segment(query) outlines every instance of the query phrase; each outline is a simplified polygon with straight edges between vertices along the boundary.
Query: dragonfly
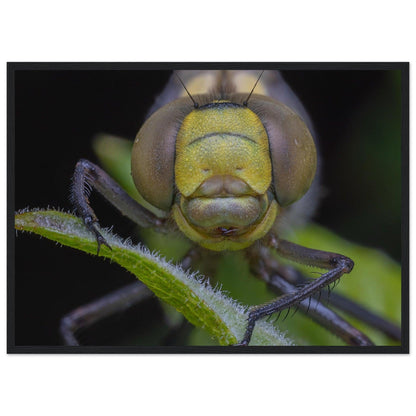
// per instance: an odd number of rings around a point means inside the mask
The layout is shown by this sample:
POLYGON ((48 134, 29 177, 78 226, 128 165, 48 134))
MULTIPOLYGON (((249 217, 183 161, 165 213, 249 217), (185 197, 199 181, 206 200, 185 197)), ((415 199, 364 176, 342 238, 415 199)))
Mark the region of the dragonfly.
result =
MULTIPOLYGON (((305 108, 278 71, 229 70, 213 71, 176 71, 149 111, 147 119, 137 134, 132 151, 132 176, 137 189, 148 205, 141 205, 101 168, 88 160, 82 159, 76 165, 73 179, 72 200, 77 212, 96 239, 98 253, 102 245, 110 246, 101 233, 98 219, 88 199, 92 190, 99 192, 123 214, 141 227, 181 233, 193 245, 180 262, 184 268, 192 268, 198 260, 213 253, 217 255, 229 251, 240 251, 244 253, 252 273, 266 283, 279 297, 273 301, 250 308, 245 334, 237 345, 242 347, 249 346, 254 327, 260 319, 288 314, 291 309, 299 310, 350 345, 369 346, 374 345, 369 338, 333 310, 332 305, 375 327, 394 339, 400 339, 400 328, 341 295, 333 293, 322 302, 322 292, 327 291, 345 275, 354 273, 354 260, 338 253, 324 251, 316 247, 304 247, 283 238, 287 230, 309 222, 319 205, 321 184, 320 160, 314 126, 305 108), (318 277, 311 279, 279 259, 317 267, 325 271, 318 277)), ((148 297, 150 293, 145 286, 135 283, 72 312, 62 319, 61 332, 66 344, 77 345, 76 331, 148 297)))

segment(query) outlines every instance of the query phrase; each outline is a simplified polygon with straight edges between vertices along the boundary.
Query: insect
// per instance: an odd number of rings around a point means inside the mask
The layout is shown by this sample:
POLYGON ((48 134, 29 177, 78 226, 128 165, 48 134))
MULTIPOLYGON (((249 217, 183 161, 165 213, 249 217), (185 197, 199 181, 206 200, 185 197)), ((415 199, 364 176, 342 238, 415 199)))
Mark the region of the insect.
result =
MULTIPOLYGON (((281 294, 277 300, 251 309, 245 334, 238 345, 249 345, 253 328, 259 319, 296 307, 308 312, 311 317, 330 329, 351 345, 372 345, 371 340, 319 301, 321 291, 354 269, 354 261, 343 255, 300 246, 280 238, 283 228, 309 219, 318 203, 319 195, 319 163, 312 124, 301 103, 283 81, 279 73, 273 71, 181 71, 173 76, 151 110, 149 117, 140 130, 134 144, 132 156, 132 175, 137 188, 146 201, 164 214, 158 215, 138 204, 110 177, 100 168, 87 160, 78 161, 74 174, 72 198, 77 211, 96 238, 98 252, 101 245, 108 245, 100 232, 97 218, 89 202, 90 189, 96 189, 126 216, 141 226, 168 230, 177 228, 195 245, 183 259, 183 264, 191 265, 194 257, 203 255, 206 250, 216 252, 240 250, 245 252, 253 272, 281 294), (284 258, 328 270, 323 275, 311 281, 281 265, 271 255, 272 250, 284 258)), ((114 295, 112 300, 115 305, 138 291, 137 286, 114 295)), ((86 318, 69 315, 66 327, 67 339, 73 335, 74 321, 86 318)), ((377 325, 388 331, 388 323, 379 318, 377 325)), ((359 313, 357 305, 344 303, 344 307, 359 313)), ((331 301, 341 303, 341 299, 333 295, 331 301)), ((94 304, 93 308, 96 312, 100 305, 94 304)))

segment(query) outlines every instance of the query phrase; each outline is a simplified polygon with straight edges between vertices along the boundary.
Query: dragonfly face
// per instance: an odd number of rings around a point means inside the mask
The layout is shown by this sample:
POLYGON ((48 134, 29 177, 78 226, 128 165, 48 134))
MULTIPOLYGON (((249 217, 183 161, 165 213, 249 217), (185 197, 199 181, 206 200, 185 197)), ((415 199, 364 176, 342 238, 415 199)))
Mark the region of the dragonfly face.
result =
POLYGON ((285 105, 264 95, 253 95, 247 103, 247 93, 241 93, 224 72, 218 72, 216 82, 222 85, 225 81, 231 83, 226 89, 234 92, 226 93, 219 90, 211 95, 196 95, 193 99, 199 104, 196 109, 188 97, 179 98, 153 113, 137 135, 132 154, 132 175, 137 188, 143 197, 152 205, 171 214, 180 230, 190 239, 205 248, 216 251, 244 249, 263 237, 271 230, 283 208, 299 200, 308 190, 315 176, 317 161, 315 145, 310 132, 300 117, 285 105))

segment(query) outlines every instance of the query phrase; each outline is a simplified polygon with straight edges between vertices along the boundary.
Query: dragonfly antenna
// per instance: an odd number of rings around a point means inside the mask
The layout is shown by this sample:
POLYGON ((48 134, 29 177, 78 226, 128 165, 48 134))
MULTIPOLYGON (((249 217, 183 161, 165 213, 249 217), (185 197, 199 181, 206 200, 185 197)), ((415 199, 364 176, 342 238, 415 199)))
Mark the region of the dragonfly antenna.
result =
POLYGON ((247 106, 248 102, 248 100, 249 100, 257 85, 264 72, 264 70, 263 69, 259 76, 252 89, 250 93, 247 98, 243 103, 244 106, 247 106))
POLYGON ((177 72, 178 71, 174 71, 175 74, 179 80, 185 90, 192 101, 193 103, 195 108, 198 108, 199 106, 199 105, 194 99, 186 87, 184 83, 180 77, 179 76, 177 72))

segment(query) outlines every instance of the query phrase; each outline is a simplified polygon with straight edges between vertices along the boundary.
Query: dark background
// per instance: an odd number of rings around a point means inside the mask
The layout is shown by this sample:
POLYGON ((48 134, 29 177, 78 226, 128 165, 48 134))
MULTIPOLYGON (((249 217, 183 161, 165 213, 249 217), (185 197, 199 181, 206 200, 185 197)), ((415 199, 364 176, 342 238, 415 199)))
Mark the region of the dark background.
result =
MULTIPOLYGON (((327 192, 315 220, 346 238, 358 243, 381 249, 397 260, 401 260, 401 131, 400 71, 366 70, 341 71, 291 70, 283 72, 284 77, 301 99, 315 124, 319 139, 323 163, 323 180, 327 192)), ((162 90, 170 75, 171 71, 117 70, 58 70, 17 70, 15 77, 15 209, 56 207, 72 209, 68 198, 72 173, 77 160, 81 158, 97 161, 91 147, 91 138, 101 131, 133 140, 155 96, 162 90)), ((15 243, 15 345, 60 345, 58 329, 61 316, 73 309, 134 280, 117 266, 67 248, 59 248, 50 241, 31 235, 19 233, 15 243)), ((125 237, 133 234, 135 227, 99 198, 93 198, 93 204, 103 226, 113 225, 117 233, 125 237)), ((146 314, 135 314, 138 326, 151 327, 153 319, 158 319, 158 309, 155 301, 148 301, 146 314)), ((117 323, 120 334, 124 329, 117 323)))

